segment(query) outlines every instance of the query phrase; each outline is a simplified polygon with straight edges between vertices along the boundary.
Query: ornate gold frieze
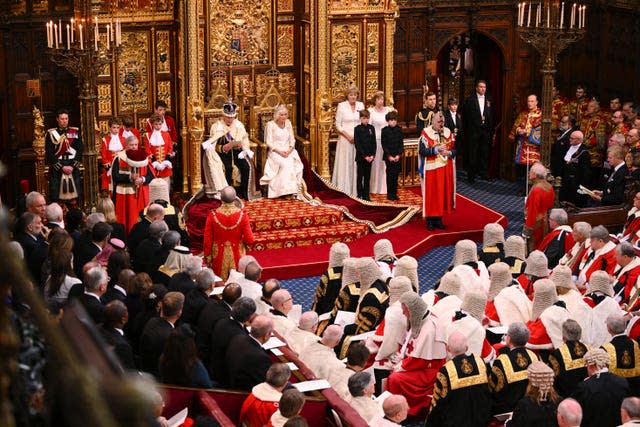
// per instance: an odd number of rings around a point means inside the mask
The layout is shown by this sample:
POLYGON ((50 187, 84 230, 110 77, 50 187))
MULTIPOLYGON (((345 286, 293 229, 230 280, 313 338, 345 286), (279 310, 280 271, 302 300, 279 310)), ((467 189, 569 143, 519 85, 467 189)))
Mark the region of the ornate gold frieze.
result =
POLYGON ((294 27, 290 24, 286 25, 278 25, 277 30, 277 66, 294 66, 294 27))
POLYGON ((158 81, 157 84, 157 94, 156 98, 165 101, 167 105, 167 110, 172 110, 171 89, 171 81, 158 81))
POLYGON ((112 17, 116 17, 123 22, 140 22, 151 21, 155 22, 162 21, 169 21, 173 19, 174 4, 174 0, 113 0, 97 2, 100 6, 98 13, 107 13, 112 17))
POLYGON ((110 82, 109 84, 100 84, 97 86, 98 116, 112 115, 112 90, 110 82))
POLYGON ((366 95, 365 99, 368 100, 372 99, 373 95, 376 91, 380 90, 379 79, 379 70, 368 70, 366 73, 366 95))
POLYGON ((123 37, 122 50, 118 63, 119 95, 120 106, 119 111, 136 110, 146 110, 150 107, 149 96, 148 56, 146 54, 149 50, 149 36, 147 32, 126 32, 121 36, 123 37))
POLYGON ((367 63, 372 64, 377 64, 379 61, 379 23, 367 23, 367 48, 366 53, 367 59, 367 63))
POLYGON ((277 3, 277 8, 278 12, 293 12, 293 0, 278 0, 277 3))
POLYGON ((264 64, 269 63, 270 51, 272 4, 271 0, 228 0, 223 2, 219 0, 209 0, 210 11, 209 20, 210 63, 215 66, 223 65, 250 64, 264 64))
POLYGON ((354 84, 357 86, 359 78, 358 71, 359 62, 360 28, 359 24, 338 24, 331 26, 331 50, 327 50, 331 53, 331 86, 333 91, 332 95, 334 99, 343 97, 345 89, 354 84))
POLYGON ((169 35, 169 31, 160 31, 156 33, 156 68, 158 73, 170 73, 170 58, 169 35))
MULTIPOLYGON (((352 14, 369 13, 383 11, 386 3, 389 3, 389 0, 334 0, 329 2, 329 8, 330 14, 352 14)), ((391 0, 391 2, 395 2, 391 0)))

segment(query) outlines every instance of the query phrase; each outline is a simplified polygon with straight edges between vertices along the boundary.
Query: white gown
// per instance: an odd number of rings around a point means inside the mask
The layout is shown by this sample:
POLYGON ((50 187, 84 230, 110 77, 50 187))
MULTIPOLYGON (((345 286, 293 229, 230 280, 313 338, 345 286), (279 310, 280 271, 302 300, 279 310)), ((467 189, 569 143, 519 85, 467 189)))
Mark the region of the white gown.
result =
POLYGON ((383 150, 381 144, 381 129, 387 126, 386 114, 391 111, 391 108, 385 106, 383 112, 376 111, 375 108, 369 108, 370 114, 370 124, 374 126, 376 138, 376 153, 371 168, 370 189, 370 193, 377 194, 387 194, 386 183, 386 166, 383 157, 383 150))
MULTIPOLYGON (((340 135, 337 142, 335 158, 332 179, 332 184, 347 194, 356 195, 356 177, 355 148, 354 144, 350 143, 347 139, 340 135)), ((359 111, 364 109, 364 104, 361 102, 356 102, 355 111, 352 110, 348 101, 344 101, 338 104, 336 113, 335 126, 337 131, 353 135, 354 129, 360 122, 359 111)))
POLYGON ((281 128, 273 121, 268 122, 265 129, 265 142, 269 148, 269 152, 265 166, 263 177, 259 180, 261 185, 268 185, 268 198, 275 198, 286 195, 295 194, 299 193, 299 186, 302 179, 303 165, 298 153, 295 149, 295 139, 291 122, 286 120, 284 128, 281 128), (284 151, 290 148, 294 148, 290 155, 286 158, 275 152, 274 150, 284 151))

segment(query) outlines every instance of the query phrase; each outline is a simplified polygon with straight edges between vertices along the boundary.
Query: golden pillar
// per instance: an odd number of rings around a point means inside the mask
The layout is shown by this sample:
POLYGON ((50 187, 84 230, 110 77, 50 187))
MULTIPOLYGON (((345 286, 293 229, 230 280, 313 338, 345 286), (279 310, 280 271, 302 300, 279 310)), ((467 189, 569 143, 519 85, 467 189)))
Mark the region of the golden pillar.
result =
POLYGON ((204 131, 204 121, 202 115, 202 109, 203 101, 200 96, 200 68, 198 64, 198 52, 199 48, 197 0, 188 0, 185 6, 186 18, 183 44, 186 54, 181 56, 186 59, 184 70, 184 76, 186 91, 187 109, 188 137, 186 138, 185 157, 189 156, 188 168, 184 168, 187 175, 184 179, 189 181, 189 190, 192 194, 199 190, 202 185, 201 170, 201 144, 204 131))

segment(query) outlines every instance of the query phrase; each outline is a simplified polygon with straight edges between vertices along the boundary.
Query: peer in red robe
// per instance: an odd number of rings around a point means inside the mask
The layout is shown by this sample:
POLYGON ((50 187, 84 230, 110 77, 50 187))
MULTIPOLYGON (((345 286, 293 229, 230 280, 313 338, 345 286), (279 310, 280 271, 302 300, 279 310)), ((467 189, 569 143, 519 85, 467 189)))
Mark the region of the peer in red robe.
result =
POLYGON ((613 286, 614 296, 620 305, 632 303, 632 307, 628 307, 627 310, 635 310, 638 303, 638 279, 640 276, 640 258, 635 255, 635 251, 633 247, 626 244, 616 250, 617 265, 613 275, 615 279, 613 286))
POLYGON ((436 228, 444 228, 442 221, 444 214, 451 211, 455 208, 455 194, 456 190, 455 169, 455 149, 455 138, 452 132, 444 126, 444 119, 440 113, 435 113, 432 125, 423 129, 420 138, 419 153, 421 157, 421 174, 424 178, 422 191, 423 199, 422 215, 426 220, 429 230, 436 228))
POLYGON ((612 242, 603 243, 594 249, 593 242, 592 240, 592 246, 585 252, 581 261, 578 267, 578 283, 583 284, 589 281, 589 279, 594 271, 603 270, 610 274, 613 274, 617 264, 616 259, 616 245, 612 242))
POLYGON ((547 212, 554 207, 555 193, 550 183, 545 179, 546 173, 546 169, 541 163, 536 163, 530 168, 529 178, 532 182, 532 186, 527 197, 525 208, 525 223, 523 229, 523 234, 529 238, 529 248, 534 249, 541 243, 548 227, 547 220, 547 212))
POLYGON ((538 245, 537 249, 543 252, 547 256, 549 269, 552 269, 556 267, 563 256, 571 250, 574 244, 572 228, 568 225, 561 225, 556 227, 543 238, 542 242, 538 245))
POLYGON ((203 249, 206 262, 223 280, 227 280, 230 269, 236 269, 239 258, 245 253, 245 244, 251 244, 255 241, 251 228, 248 214, 242 209, 234 204, 235 192, 232 188, 226 187, 223 191, 232 191, 233 195, 227 203, 223 197, 223 204, 218 208, 210 212, 206 220, 203 249))
POLYGON ((115 158, 111 167, 114 191, 115 195, 115 206, 116 216, 119 222, 123 223, 127 234, 138 220, 139 212, 145 208, 149 202, 149 191, 148 184, 153 178, 153 173, 149 165, 149 161, 144 150, 138 150, 138 139, 134 139, 129 142, 126 151, 121 151, 115 158))
POLYGON ((627 219, 624 226, 622 233, 621 240, 626 240, 635 245, 637 243, 640 236, 638 234, 640 231, 640 191, 634 197, 633 206, 628 213, 627 219))
POLYGON ((120 133, 120 121, 116 118, 109 119, 109 126, 110 132, 102 139, 101 156, 103 169, 101 175, 101 190, 112 190, 111 181, 111 166, 116 155, 125 148, 125 138, 122 137, 120 133))

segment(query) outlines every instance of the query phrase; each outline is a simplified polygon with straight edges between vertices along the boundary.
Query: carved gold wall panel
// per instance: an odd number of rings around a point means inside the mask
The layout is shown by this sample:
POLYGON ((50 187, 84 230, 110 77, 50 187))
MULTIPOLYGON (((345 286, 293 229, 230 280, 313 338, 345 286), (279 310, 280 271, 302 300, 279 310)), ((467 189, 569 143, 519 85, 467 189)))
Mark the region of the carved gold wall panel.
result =
POLYGON ((160 31, 156 33, 156 68, 158 73, 170 73, 170 57, 169 36, 169 32, 165 31, 160 31))
POLYGON ((157 84, 157 98, 165 101, 167 105, 167 110, 172 110, 171 89, 171 81, 159 81, 157 84))
POLYGON ((379 23, 367 23, 367 48, 366 53, 367 59, 367 63, 372 64, 377 64, 379 61, 379 23))
POLYGON ((111 84, 100 84, 97 86, 98 106, 98 115, 103 116, 108 115, 112 115, 112 91, 111 84))
MULTIPOLYGON (((388 0, 334 0, 328 2, 330 14, 349 14, 379 12, 383 11, 388 0)), ((393 2, 395 0, 389 0, 393 2)))
POLYGON ((164 21, 173 19, 174 4, 174 0, 110 0, 112 1, 92 2, 101 5, 100 11, 104 13, 109 13, 122 20, 148 21, 164 21))
POLYGON ((109 132, 108 120, 98 120, 97 124, 99 129, 102 134, 108 134, 109 132))
POLYGON ((276 44, 277 48, 277 66, 294 66, 294 28, 292 24, 287 24, 285 25, 278 25, 277 30, 277 40, 276 44))
POLYGON ((149 41, 149 35, 145 32, 127 32, 122 34, 122 50, 118 62, 118 73, 120 96, 120 111, 135 110, 144 110, 148 109, 151 103, 149 101, 149 70, 148 57, 146 53, 150 50, 149 41))
POLYGON ((360 25, 356 24, 340 24, 331 26, 331 86, 333 90, 333 99, 343 97, 345 90, 352 84, 358 85, 358 76, 360 36, 360 25))
POLYGON ((366 95, 365 100, 369 100, 372 99, 373 95, 376 91, 381 90, 379 82, 379 70, 368 70, 366 74, 366 95))
POLYGON ((209 16, 209 25, 210 61, 212 65, 257 64, 264 64, 269 63, 270 55, 270 48, 272 5, 272 0, 209 0, 210 11, 209 16))
POLYGON ((277 8, 278 12, 293 12, 293 0, 278 0, 277 4, 278 4, 277 8))

